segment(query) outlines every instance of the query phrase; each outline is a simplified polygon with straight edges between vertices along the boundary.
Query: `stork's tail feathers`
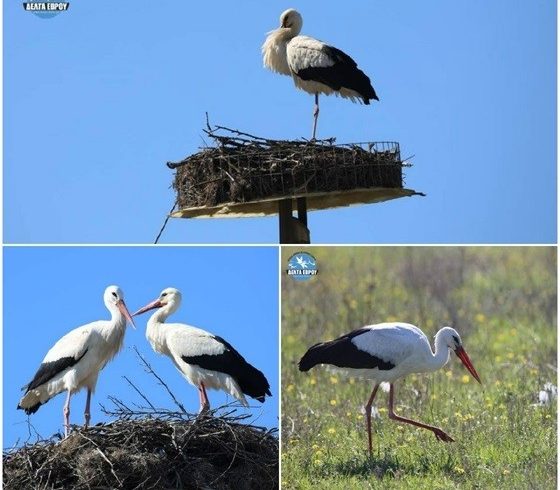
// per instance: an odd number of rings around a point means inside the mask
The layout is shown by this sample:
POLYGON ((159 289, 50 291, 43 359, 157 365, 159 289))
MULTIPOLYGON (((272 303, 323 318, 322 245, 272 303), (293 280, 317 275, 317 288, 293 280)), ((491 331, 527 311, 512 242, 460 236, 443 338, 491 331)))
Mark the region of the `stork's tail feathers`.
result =
POLYGON ((41 402, 38 397, 31 393, 27 393, 20 401, 17 406, 17 410, 18 409, 24 410, 27 415, 33 414, 33 413, 37 412, 41 405, 45 404, 41 402))
POLYGON ((239 370, 238 374, 235 378, 242 392, 247 395, 257 400, 262 403, 265 401, 265 396, 271 396, 269 383, 263 373, 248 363, 243 368, 239 370))

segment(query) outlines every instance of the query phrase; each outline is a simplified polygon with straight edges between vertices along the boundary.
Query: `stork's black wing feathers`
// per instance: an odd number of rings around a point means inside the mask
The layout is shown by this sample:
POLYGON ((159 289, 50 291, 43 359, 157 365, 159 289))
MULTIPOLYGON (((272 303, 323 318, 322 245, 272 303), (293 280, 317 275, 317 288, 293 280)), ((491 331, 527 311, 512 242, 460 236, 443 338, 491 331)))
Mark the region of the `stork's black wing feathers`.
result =
POLYGON ((78 363, 85 355, 88 349, 85 350, 80 357, 76 358, 71 356, 58 359, 55 361, 42 363, 39 368, 34 377, 29 384, 24 387, 26 393, 35 388, 49 381, 60 373, 78 363))
POLYGON ((368 105, 371 99, 379 100, 368 76, 358 68, 356 63, 352 58, 342 51, 337 48, 328 45, 324 45, 322 49, 326 56, 335 62, 331 66, 319 67, 310 67, 299 70, 296 75, 303 80, 313 80, 324 84, 337 91, 343 88, 354 90, 362 97, 364 104, 368 105))
MULTIPOLYGON (((81 360, 86 354, 88 349, 85 349, 81 356, 77 358, 70 356, 61 358, 51 362, 43 362, 40 366, 30 383, 22 388, 27 393, 31 390, 36 388, 49 381, 57 375, 67 369, 73 366, 81 360)), ((34 405, 26 408, 21 407, 18 403, 17 409, 23 409, 27 415, 35 413, 43 403, 38 402, 34 405)))
POLYGON ((299 362, 299 367, 300 371, 307 371, 318 364, 330 364, 342 368, 368 369, 391 370, 396 366, 389 361, 379 358, 357 348, 352 339, 371 330, 367 328, 361 328, 331 341, 319 343, 311 346, 299 362))
POLYGON ((189 364, 196 365, 202 368, 227 374, 234 378, 243 393, 264 403, 265 395, 271 396, 270 386, 266 378, 262 372, 251 365, 229 343, 219 336, 213 336, 214 339, 222 344, 226 348, 222 354, 210 355, 182 356, 182 360, 189 364))

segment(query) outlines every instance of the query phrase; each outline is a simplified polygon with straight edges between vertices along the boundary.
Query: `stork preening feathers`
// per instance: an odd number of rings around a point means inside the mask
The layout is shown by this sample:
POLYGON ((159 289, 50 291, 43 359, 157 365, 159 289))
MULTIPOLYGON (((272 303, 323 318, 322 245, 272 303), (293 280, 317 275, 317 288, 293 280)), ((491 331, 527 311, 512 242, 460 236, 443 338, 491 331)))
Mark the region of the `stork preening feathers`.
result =
POLYGON ((394 411, 394 381, 411 373, 421 373, 434 371, 444 366, 449 360, 452 349, 473 377, 481 384, 480 378, 464 348, 460 336, 454 328, 444 327, 438 331, 435 337, 435 352, 432 351, 429 341, 423 332, 414 325, 403 323, 382 323, 361 328, 331 341, 319 343, 309 348, 299 362, 299 371, 307 371, 319 364, 327 365, 348 375, 373 381, 373 389, 370 397, 365 406, 366 424, 368 435, 368 448, 371 456, 372 450, 371 421, 371 407, 381 382, 389 382, 389 417, 394 420, 424 428, 433 432, 439 441, 453 442, 452 438, 447 434, 442 429, 399 416, 394 411))
POLYGON ((163 290, 157 299, 135 312, 133 316, 139 315, 150 310, 157 309, 147 323, 146 337, 156 352, 168 356, 185 379, 198 388, 201 413, 210 409, 206 389, 223 390, 239 400, 244 406, 248 407, 245 394, 263 403, 266 395, 271 396, 269 384, 263 373, 248 363, 227 341, 204 330, 180 323, 165 323, 165 320, 179 308, 181 301, 181 294, 176 288, 168 288, 163 290))
POLYGON ((131 316, 126 307, 122 290, 117 286, 110 286, 105 290, 103 298, 105 305, 111 314, 111 319, 93 322, 74 329, 65 335, 48 351, 34 377, 24 388, 25 392, 18 405, 17 409, 22 409, 28 414, 34 413, 44 404, 59 393, 66 391, 67 396, 63 411, 65 436, 69 430, 70 401, 71 395, 83 388, 87 388, 87 396, 84 414, 86 428, 90 420, 90 408, 91 396, 95 389, 99 373, 111 359, 115 357, 122 347, 127 321, 134 325, 131 316))
POLYGON ((368 106, 371 100, 379 100, 369 78, 357 66, 356 62, 341 50, 313 38, 299 35, 303 23, 302 16, 294 9, 288 9, 281 14, 279 28, 269 33, 262 47, 264 66, 275 72, 291 76, 297 87, 315 96, 313 131, 312 139, 315 139, 319 106, 319 94, 335 94, 353 101, 361 101, 368 106))

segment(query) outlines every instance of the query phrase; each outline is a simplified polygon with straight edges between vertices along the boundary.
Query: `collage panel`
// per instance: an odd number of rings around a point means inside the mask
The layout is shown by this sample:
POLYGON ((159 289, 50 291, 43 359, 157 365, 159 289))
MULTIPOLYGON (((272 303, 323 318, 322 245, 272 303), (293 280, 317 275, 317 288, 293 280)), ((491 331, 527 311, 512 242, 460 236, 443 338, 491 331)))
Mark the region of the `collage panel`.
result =
POLYGON ((405 489, 462 488, 556 488, 557 440, 556 400, 557 358, 557 262, 555 247, 283 247, 282 260, 282 488, 358 488, 405 489))
POLYGON ((4 315, 3 384, 4 488, 277 488, 279 390, 278 353, 278 250, 274 247, 12 247, 4 249, 4 315), (248 274, 250 263, 258 263, 258 274, 248 274))
POLYGON ((94 2, 69 2, 71 7, 48 20, 22 8, 22 2, 4 1, 5 35, 4 66, 4 239, 6 243, 94 243, 265 244, 278 243, 357 244, 556 243, 556 1, 509 1, 361 1, 352 9, 341 8, 338 0, 323 0, 321 9, 302 2, 189 2, 170 0, 168 8, 156 8, 150 3, 125 0, 106 7, 94 2))

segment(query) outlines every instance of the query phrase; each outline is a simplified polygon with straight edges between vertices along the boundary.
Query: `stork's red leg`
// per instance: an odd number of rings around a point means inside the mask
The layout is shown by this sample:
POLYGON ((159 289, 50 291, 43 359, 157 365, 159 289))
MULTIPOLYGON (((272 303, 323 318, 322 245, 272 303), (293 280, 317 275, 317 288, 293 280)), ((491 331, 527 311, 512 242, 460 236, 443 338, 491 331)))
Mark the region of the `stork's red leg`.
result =
POLYGON ((452 438, 441 429, 437 427, 428 425, 399 416, 394 412, 393 405, 394 387, 392 383, 390 384, 389 403, 389 417, 393 420, 399 421, 405 423, 430 430, 434 433, 437 439, 446 442, 455 442, 452 438))
POLYGON ((313 131, 312 140, 315 140, 316 133, 317 123, 319 112, 319 96, 317 92, 315 95, 315 100, 314 113, 313 111, 314 118, 313 131))
POLYGON ((199 414, 205 412, 209 410, 210 406, 206 391, 203 383, 201 382, 199 386, 199 392, 201 404, 200 405, 200 410, 199 414))
POLYGON ((85 422, 84 426, 86 429, 89 425, 90 419, 90 409, 91 395, 91 391, 88 387, 85 409, 84 414, 85 422))
POLYGON ((71 392, 72 391, 68 390, 67 396, 65 404, 63 408, 64 427, 65 433, 65 437, 69 437, 68 436, 70 425, 69 419, 70 413, 70 404, 71 392))
POLYGON ((366 405, 365 406, 366 424, 368 435, 368 443, 369 453, 372 457, 372 446, 371 423, 371 409, 373 401, 376 395, 377 391, 379 387, 379 382, 374 387, 370 397, 366 405))

